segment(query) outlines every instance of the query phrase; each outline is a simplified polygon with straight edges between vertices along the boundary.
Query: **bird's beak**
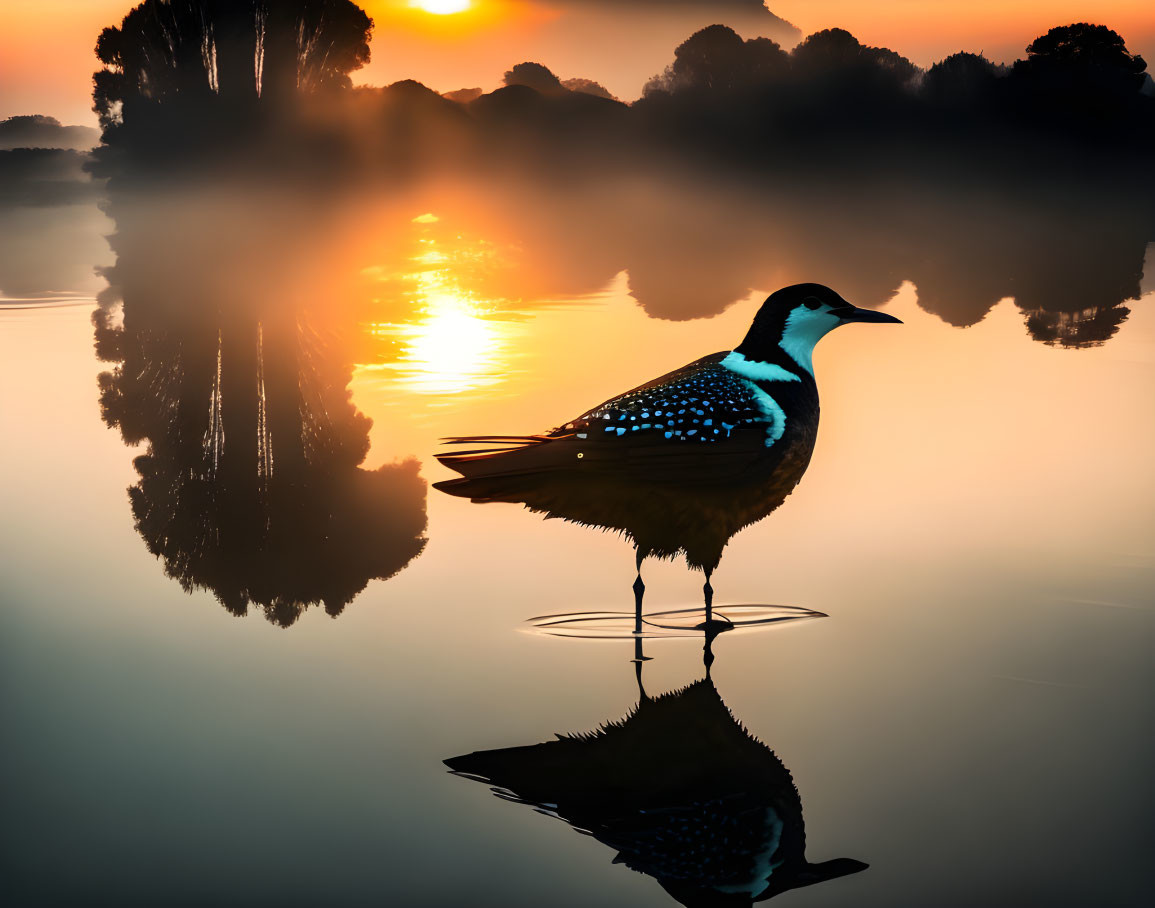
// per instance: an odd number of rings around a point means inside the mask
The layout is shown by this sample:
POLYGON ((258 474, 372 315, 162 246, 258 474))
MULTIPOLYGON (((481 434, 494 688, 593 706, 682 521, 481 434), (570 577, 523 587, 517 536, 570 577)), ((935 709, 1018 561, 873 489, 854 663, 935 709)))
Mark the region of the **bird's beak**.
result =
POLYGON ((877 311, 848 305, 848 306, 831 310, 831 314, 838 316, 842 322, 889 323, 902 324, 901 320, 891 315, 877 311))

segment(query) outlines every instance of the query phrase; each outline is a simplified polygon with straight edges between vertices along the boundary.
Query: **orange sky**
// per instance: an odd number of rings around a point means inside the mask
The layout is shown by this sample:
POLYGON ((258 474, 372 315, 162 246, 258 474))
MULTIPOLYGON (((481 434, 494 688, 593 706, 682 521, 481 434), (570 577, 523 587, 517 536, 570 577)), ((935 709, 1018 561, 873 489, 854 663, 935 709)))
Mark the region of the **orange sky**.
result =
MULTIPOLYGON (((357 77, 361 83, 384 84, 411 76, 441 91, 465 86, 496 87, 503 71, 516 62, 532 59, 550 66, 563 78, 581 76, 596 79, 627 100, 636 97, 645 78, 661 70, 672 54, 676 24, 657 29, 649 16, 621 12, 629 3, 597 5, 598 12, 575 14, 550 5, 557 0, 475 0, 472 12, 440 17, 410 8, 409 0, 362 0, 376 22, 372 64, 357 77)), ((1053 25, 1088 19, 1106 24, 1123 33, 1131 49, 1155 60, 1155 13, 1149 0, 881 0, 867 5, 857 0, 772 0, 770 7, 807 33, 836 24, 847 28, 866 43, 889 46, 924 66, 958 49, 981 51, 996 60, 1014 59, 1029 40, 1053 25)), ((0 117, 25 113, 46 113, 69 123, 95 123, 89 108, 90 77, 95 63, 91 50, 102 26, 115 23, 132 4, 131 0, 1 0, 0 5, 0 117)))

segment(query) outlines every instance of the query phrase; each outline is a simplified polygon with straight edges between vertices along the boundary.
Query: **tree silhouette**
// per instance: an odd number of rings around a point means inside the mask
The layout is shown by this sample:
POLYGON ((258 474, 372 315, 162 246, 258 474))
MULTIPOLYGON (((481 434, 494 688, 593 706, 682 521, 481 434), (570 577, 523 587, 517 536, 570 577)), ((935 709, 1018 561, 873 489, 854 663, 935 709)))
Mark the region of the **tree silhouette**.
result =
POLYGON ((884 136, 909 122, 918 69, 908 60, 890 49, 865 46, 844 29, 832 28, 809 35, 790 54, 792 80, 781 118, 788 131, 842 132, 852 146, 884 136))
POLYGON ((518 85, 526 86, 544 94, 557 93, 564 90, 562 83, 552 71, 543 65, 535 62, 523 62, 514 66, 503 75, 503 84, 507 86, 518 85))
POLYGON ((609 100, 618 100, 611 92, 598 82, 585 78, 578 77, 564 80, 561 84, 568 90, 592 95, 609 100))
POLYGON ((80 126, 64 126, 56 118, 42 115, 22 115, 0 120, 0 150, 23 148, 85 150, 92 148, 99 139, 99 133, 90 127, 80 126))
POLYGON ((839 28, 831 28, 812 34, 805 39, 790 53, 795 70, 801 75, 816 78, 833 78, 863 80, 871 83, 888 82, 897 87, 906 83, 917 73, 917 68, 907 59, 889 49, 864 46, 851 33, 839 28))
POLYGON ((1105 26, 1077 23, 1052 29, 1028 45, 1026 59, 1015 62, 1010 79, 1017 112, 1033 124, 1078 138, 1100 143, 1131 135, 1148 144, 1155 138, 1152 99, 1140 96, 1146 64, 1142 57, 1128 51, 1121 36, 1105 26))
POLYGON ((1000 76, 999 68, 980 54, 960 52, 951 55, 932 65, 925 75, 922 88, 925 96, 934 106, 955 109, 962 106, 971 106, 988 103, 1000 76))
POLYGON ((1141 57, 1127 51, 1123 37, 1106 26, 1078 23, 1053 28, 1026 47, 1027 58, 1019 67, 1023 69, 1046 69, 1102 73, 1119 80, 1120 85, 1136 90, 1140 88, 1146 64, 1141 57))
POLYGON ((745 41, 734 31, 725 25, 712 25, 695 33, 675 50, 674 62, 664 73, 648 82, 643 93, 697 91, 727 92, 766 84, 784 75, 788 65, 788 55, 773 41, 763 38, 745 41))
POLYGON ((146 0, 126 15, 120 26, 103 29, 95 50, 105 68, 94 75, 94 104, 104 127, 129 120, 148 105, 194 102, 208 95, 236 103, 281 98, 291 93, 350 87, 349 73, 368 63, 372 21, 352 0, 146 0))

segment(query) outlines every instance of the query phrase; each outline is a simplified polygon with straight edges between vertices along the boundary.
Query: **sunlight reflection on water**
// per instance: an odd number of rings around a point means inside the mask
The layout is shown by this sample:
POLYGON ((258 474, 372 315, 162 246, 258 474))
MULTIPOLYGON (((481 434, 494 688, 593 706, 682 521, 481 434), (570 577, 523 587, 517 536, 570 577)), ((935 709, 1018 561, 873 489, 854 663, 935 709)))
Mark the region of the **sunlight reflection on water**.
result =
POLYGON ((422 320, 415 324, 375 326, 375 331, 400 338, 404 346, 399 361, 382 366, 395 374, 397 384, 401 389, 426 394, 453 394, 492 386, 504 380, 501 355, 509 343, 506 325, 487 316, 479 304, 458 292, 428 291, 423 294, 422 320))
POLYGON ((417 314, 417 322, 374 322, 369 329, 374 336, 396 340, 402 349, 393 361, 365 367, 370 371, 381 371, 390 376, 389 389, 428 395, 453 395, 492 387, 508 379, 511 341, 518 332, 519 314, 510 308, 510 301, 486 299, 470 290, 465 273, 472 269, 484 269, 493 252, 482 242, 471 242, 457 235, 448 249, 444 239, 431 236, 431 229, 440 220, 429 212, 411 220, 425 234, 418 239, 417 252, 408 259, 414 271, 397 276, 404 288, 399 294, 407 304, 404 310, 417 314))

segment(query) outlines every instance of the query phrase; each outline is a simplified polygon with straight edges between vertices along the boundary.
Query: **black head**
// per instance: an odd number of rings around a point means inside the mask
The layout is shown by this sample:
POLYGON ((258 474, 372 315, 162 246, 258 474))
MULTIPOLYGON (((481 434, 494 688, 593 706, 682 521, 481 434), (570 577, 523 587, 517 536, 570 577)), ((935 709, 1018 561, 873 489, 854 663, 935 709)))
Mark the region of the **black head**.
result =
POLYGON ((769 296, 759 310, 745 338, 735 350, 752 362, 774 362, 780 360, 784 354, 808 371, 812 371, 811 357, 815 344, 827 333, 840 325, 853 322, 901 323, 899 319, 881 312, 856 307, 826 286, 814 283, 803 283, 786 287, 769 296))

